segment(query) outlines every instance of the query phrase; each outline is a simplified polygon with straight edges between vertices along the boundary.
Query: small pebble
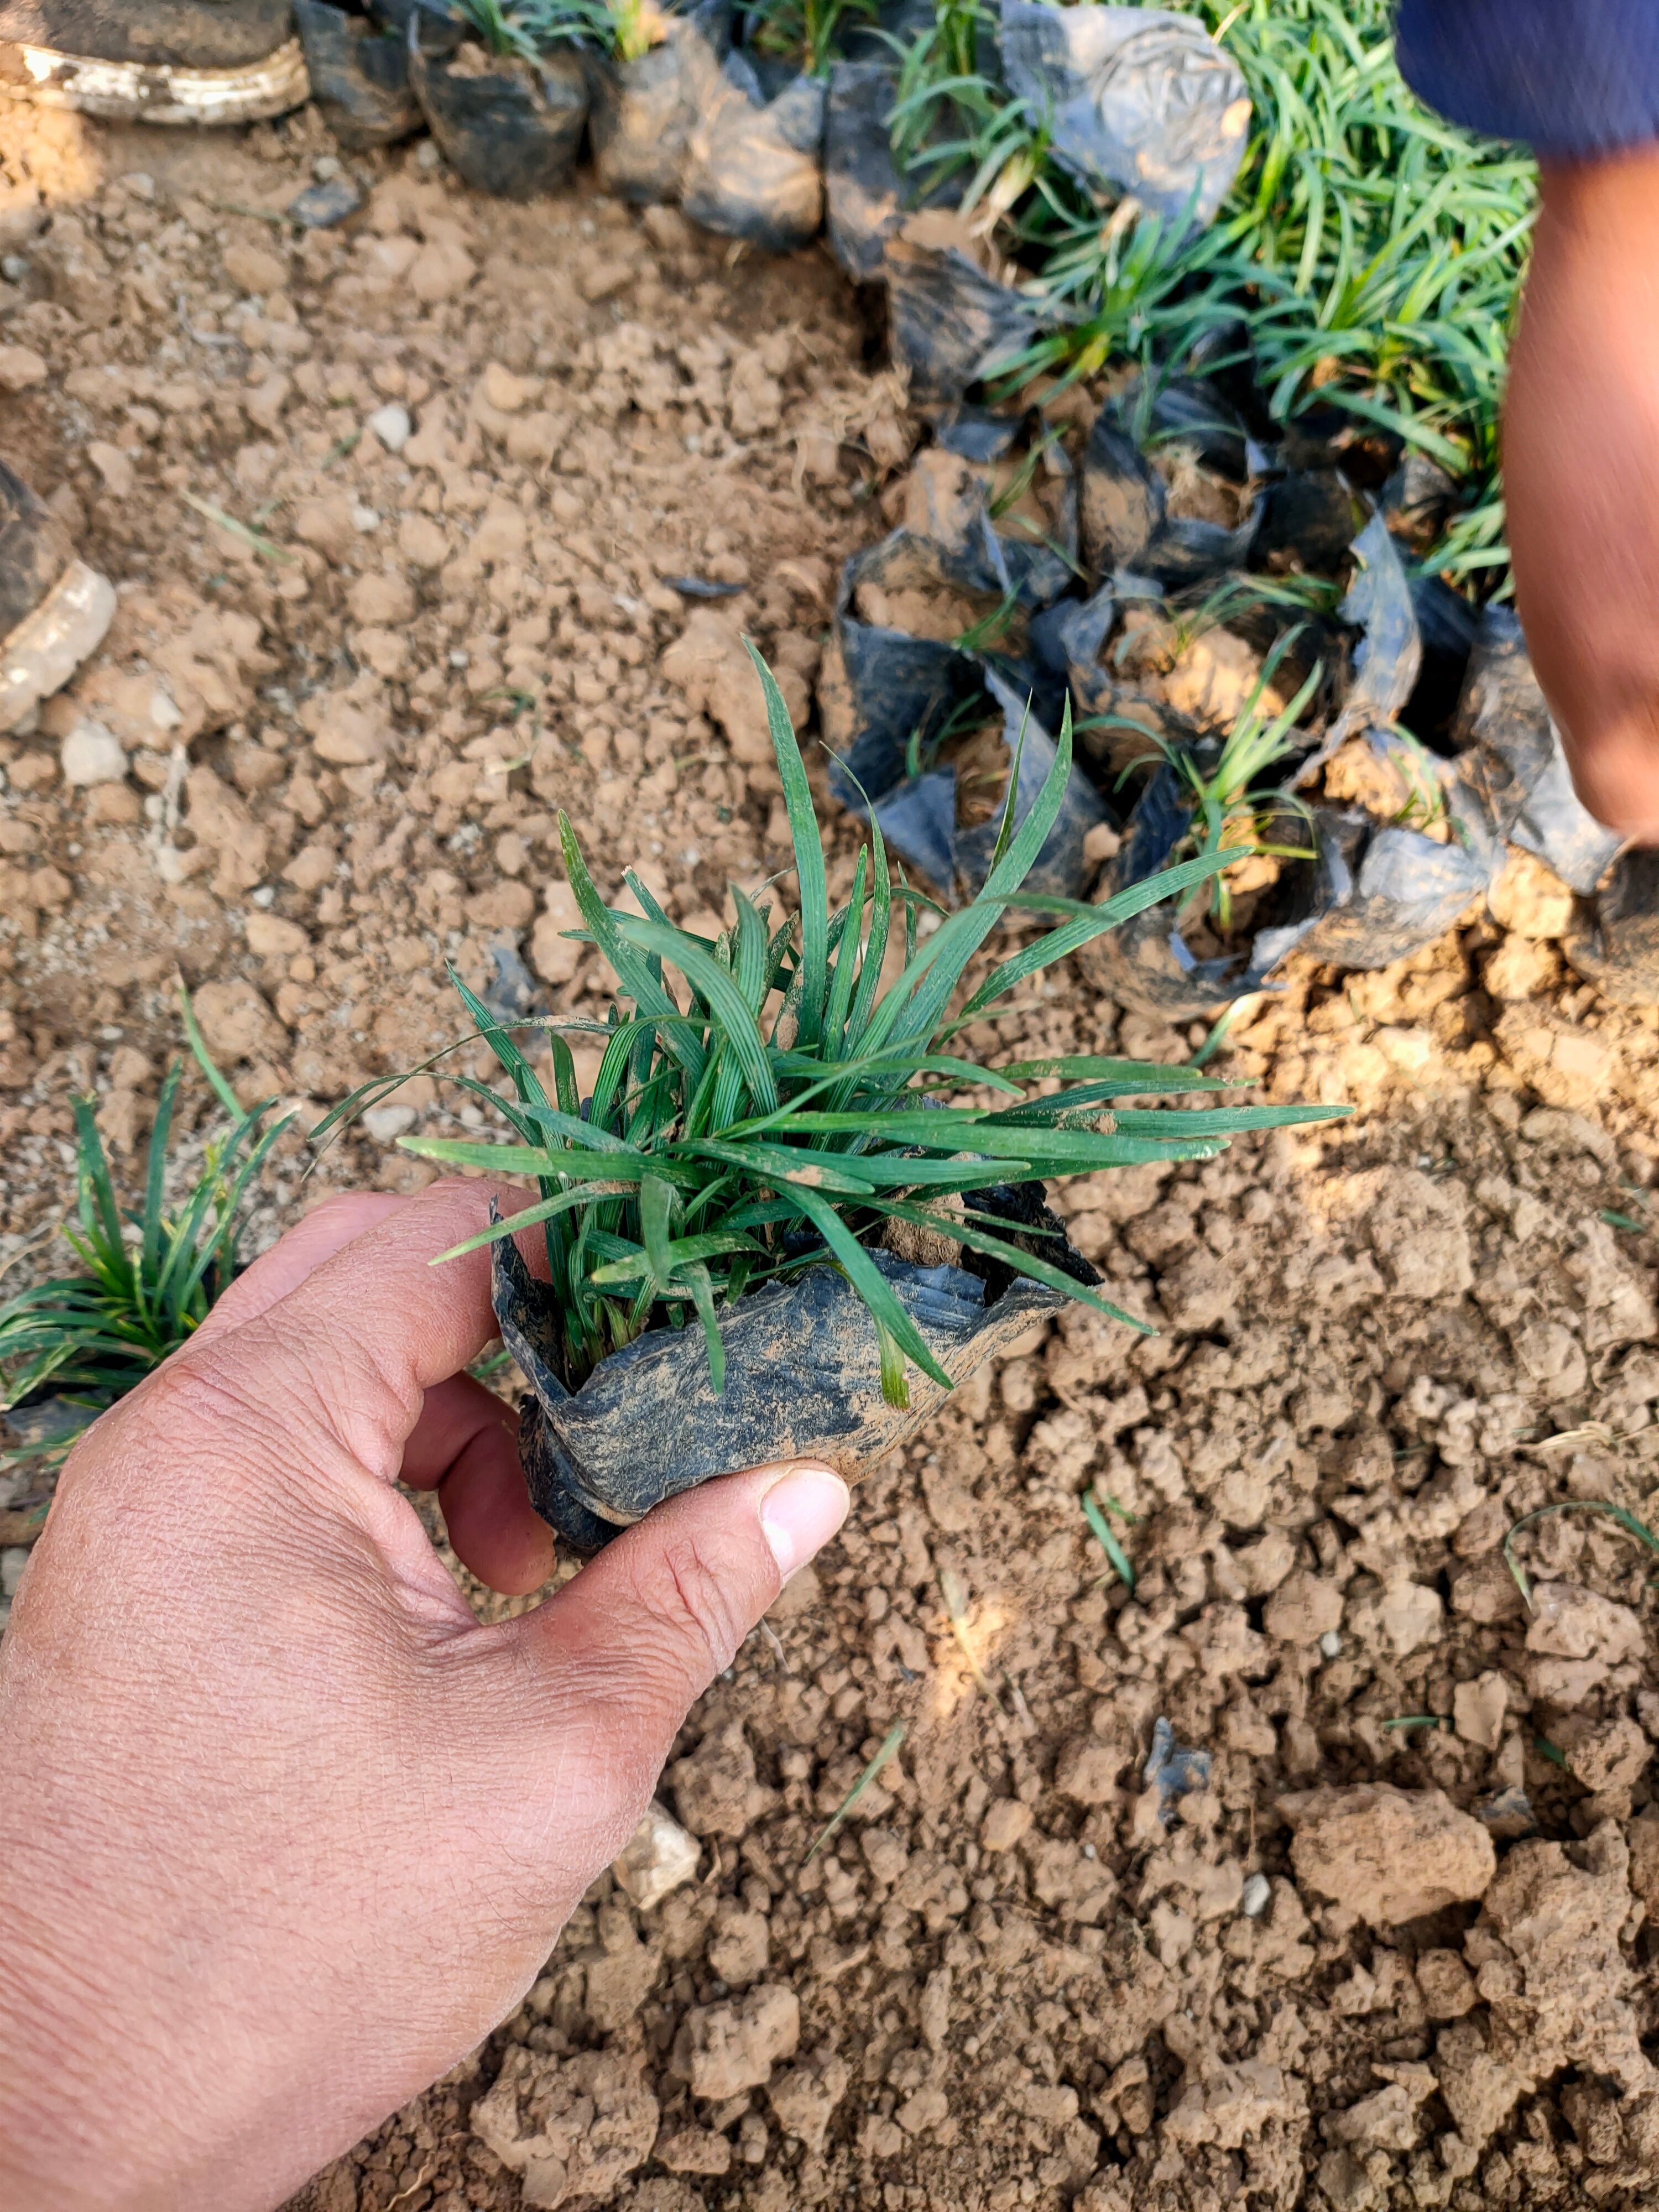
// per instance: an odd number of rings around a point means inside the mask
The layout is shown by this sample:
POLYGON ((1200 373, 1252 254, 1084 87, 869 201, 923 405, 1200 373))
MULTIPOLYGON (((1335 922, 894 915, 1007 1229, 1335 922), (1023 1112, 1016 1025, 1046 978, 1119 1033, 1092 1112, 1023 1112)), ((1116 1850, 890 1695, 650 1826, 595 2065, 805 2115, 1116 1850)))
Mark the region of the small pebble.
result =
POLYGON ((387 1104, 368 1109, 362 1116, 363 1125, 369 1136, 377 1143, 390 1143, 412 1127, 416 1119, 416 1109, 410 1106, 387 1104))
POLYGON ((88 716, 78 720, 62 741, 60 757, 64 782, 72 787, 85 787, 122 781, 127 775, 127 757, 118 738, 106 726, 88 716))
POLYGON ((1323 1632, 1319 1640, 1319 1647, 1323 1656, 1328 1659, 1334 1659, 1340 1656, 1343 1648, 1342 1639, 1339 1632, 1334 1629, 1323 1632))
POLYGON ((1271 1898, 1271 1885, 1267 1877, 1260 1871, 1251 1875, 1245 1881, 1241 1898, 1241 1911, 1245 1917, 1258 1917, 1265 1910, 1271 1898))
POLYGON ((400 453, 412 434, 412 422, 408 410, 398 404, 392 403, 380 407, 368 417, 367 427, 386 450, 393 453, 400 453))
POLYGON ((21 283, 29 273, 29 262, 23 257, 14 253, 0 257, 0 273, 9 283, 21 283))
POLYGON ((308 229, 333 228, 357 211, 362 204, 363 194, 349 176, 339 175, 304 188, 289 204, 285 211, 289 220, 308 229))
POLYGON ((264 885, 253 890, 250 895, 252 905, 261 909, 268 909, 275 903, 276 893, 274 887, 264 885))
POLYGON ((361 503, 352 506, 351 519, 354 528, 361 533, 371 533, 380 527, 380 516, 375 509, 361 503))

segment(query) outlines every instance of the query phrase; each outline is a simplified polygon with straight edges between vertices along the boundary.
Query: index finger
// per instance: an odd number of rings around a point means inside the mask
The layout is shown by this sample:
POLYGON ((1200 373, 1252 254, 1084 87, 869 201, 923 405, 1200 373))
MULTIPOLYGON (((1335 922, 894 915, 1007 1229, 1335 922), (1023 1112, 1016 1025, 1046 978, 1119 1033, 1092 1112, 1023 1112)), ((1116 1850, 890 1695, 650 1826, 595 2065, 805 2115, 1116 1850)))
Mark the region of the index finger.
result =
POLYGON ((434 1267, 435 1256, 487 1227, 492 1185, 481 1180, 436 1182, 366 1229, 263 1311, 181 1356, 179 1364, 225 1388, 291 1431, 317 1417, 356 1460, 389 1483, 398 1480, 404 1445, 420 1415, 424 1391, 460 1372, 497 1332, 489 1297, 490 1255, 485 1247, 434 1267))

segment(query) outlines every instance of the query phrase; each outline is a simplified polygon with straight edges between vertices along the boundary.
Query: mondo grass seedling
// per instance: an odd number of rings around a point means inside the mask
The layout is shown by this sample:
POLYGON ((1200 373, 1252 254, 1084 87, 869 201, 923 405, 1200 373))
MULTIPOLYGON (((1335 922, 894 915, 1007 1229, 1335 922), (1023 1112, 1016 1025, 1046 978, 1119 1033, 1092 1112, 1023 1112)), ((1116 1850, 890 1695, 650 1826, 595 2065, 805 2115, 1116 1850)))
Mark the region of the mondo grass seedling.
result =
POLYGON ((489 51, 503 58, 532 61, 561 46, 579 46, 626 59, 635 58, 653 42, 645 28, 645 9, 635 0, 626 8, 613 9, 602 0, 458 0, 460 13, 489 51), (636 53, 627 51, 630 42, 637 46, 636 53))
MULTIPOLYGON (((568 819, 559 824, 567 876, 589 942, 612 971, 616 997, 604 1022, 539 1021, 550 1045, 550 1089, 475 993, 459 985, 469 1013, 511 1079, 511 1098, 469 1077, 461 1085, 508 1124, 514 1143, 404 1138, 404 1148, 427 1160, 534 1179, 539 1196, 440 1259, 528 1230, 542 1230, 557 1320, 559 1382, 574 1392, 607 1359, 653 1328, 700 1327, 715 1391, 726 1386, 720 1317, 756 1291, 825 1265, 841 1272, 870 1314, 885 1403, 908 1407, 912 1366, 947 1391, 953 1384, 871 1249, 930 1231, 988 1278, 1022 1277, 1143 1330, 1102 1295, 1058 1230, 1020 1229, 1008 1188, 1149 1161, 1210 1158, 1240 1132, 1336 1118, 1346 1108, 1212 1103, 1197 1111, 1121 1101, 1231 1088, 1220 1077, 1088 1054, 985 1066, 951 1048, 963 1030, 1012 1010, 1004 1003, 1034 975, 1146 907, 1210 881, 1236 853, 1201 853, 1095 907, 1022 890, 1064 803, 1073 751, 1069 718, 1063 722, 1054 763, 1029 813, 1016 821, 1018 759, 1009 779, 991 866, 978 896, 921 934, 916 900, 893 878, 878 828, 858 854, 847 902, 831 909, 823 845, 799 749, 779 688, 753 648, 790 823, 799 911, 780 921, 734 886, 735 923, 713 939, 676 927, 639 877, 627 873, 637 914, 605 902, 568 819), (1053 924, 969 986, 969 966, 1006 915, 1024 910, 1053 924), (568 1032, 604 1040, 589 1097, 580 1097, 568 1032), (882 985, 890 946, 903 961, 896 981, 882 985)), ((384 1083, 356 1091, 329 1119, 336 1125, 392 1087, 384 1083)))
POLYGON ((90 1097, 74 1099, 77 1180, 77 1221, 62 1231, 82 1270, 23 1291, 0 1307, 0 1410, 11 1410, 42 1395, 61 1398, 86 1416, 76 1427, 55 1433, 50 1456, 63 1457, 82 1429, 188 1340, 236 1271, 238 1231, 249 1191, 290 1115, 271 1121, 274 1099, 245 1110, 209 1054, 185 993, 179 993, 189 1046, 227 1114, 225 1126, 209 1139, 202 1164, 179 1206, 168 1203, 170 1158, 183 1064, 175 1060, 161 1085, 149 1144, 142 1204, 125 1208, 118 1199, 90 1097))
POLYGON ((746 43, 751 50, 765 57, 793 62, 807 75, 824 77, 841 54, 846 33, 860 25, 874 23, 878 13, 878 0, 739 0, 739 9, 748 20, 746 43))
POLYGON ((1150 212, 1128 194, 1109 210, 1049 155, 1043 118, 1008 95, 994 67, 988 21, 974 0, 937 0, 934 19, 903 52, 891 125, 896 156, 924 191, 947 178, 967 181, 966 204, 996 217, 998 242, 1066 319, 1011 364, 1000 390, 1012 392, 1039 374, 1073 381, 1148 349, 1166 363, 1249 370, 1273 417, 1285 423, 1309 407, 1343 410, 1359 436, 1381 429, 1436 460, 1454 479, 1456 504, 1428 565, 1456 585, 1507 590, 1508 556, 1498 475, 1498 411, 1536 196, 1536 166, 1519 149, 1472 136, 1427 112, 1404 83, 1393 53, 1392 0, 1192 0, 1191 6, 1242 70, 1253 105, 1251 137, 1236 182, 1215 222, 1200 228, 1150 212))
MULTIPOLYGON (((1271 843, 1268 825, 1276 815, 1308 813, 1305 805, 1281 786, 1263 787, 1269 772, 1305 749, 1307 738, 1297 726, 1322 680, 1322 667, 1317 664, 1292 697, 1277 714, 1267 715, 1262 702, 1273 678, 1299 633, 1292 629, 1269 653, 1245 707, 1215 756, 1188 744, 1158 738, 1155 745, 1185 787, 1193 813, 1191 837, 1205 852, 1224 854, 1228 864, 1255 853, 1290 860, 1313 859, 1311 848, 1271 843)), ((1218 928, 1224 933, 1232 926, 1231 891, 1224 874, 1217 874, 1207 886, 1218 928)))

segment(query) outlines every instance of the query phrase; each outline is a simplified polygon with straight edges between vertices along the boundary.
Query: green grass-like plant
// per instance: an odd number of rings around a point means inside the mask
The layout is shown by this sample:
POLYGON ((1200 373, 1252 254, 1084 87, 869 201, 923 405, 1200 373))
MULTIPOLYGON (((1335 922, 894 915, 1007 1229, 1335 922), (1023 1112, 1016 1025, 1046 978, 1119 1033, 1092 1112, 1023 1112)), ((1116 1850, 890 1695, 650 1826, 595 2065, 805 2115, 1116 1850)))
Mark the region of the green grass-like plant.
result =
POLYGON ((1498 476, 1498 408, 1535 199, 1535 166, 1522 150, 1474 137, 1426 111, 1401 77, 1393 53, 1391 0, 1187 0, 1240 66, 1254 103, 1252 137, 1237 179, 1215 223, 1196 231, 1123 202, 1109 215, 1048 155, 1044 118, 1024 109, 984 66, 992 56, 979 0, 937 0, 935 21, 904 52, 892 123, 895 151, 919 193, 951 177, 965 186, 965 205, 994 203, 1003 211, 1003 242, 1070 320, 1030 347, 1006 375, 1009 391, 1042 374, 1083 377, 1149 348, 1165 362, 1186 362, 1202 344, 1207 367, 1246 366, 1277 420, 1322 405, 1395 434, 1445 466, 1460 487, 1460 505, 1427 565, 1455 583, 1506 589, 1508 562, 1498 476))
POLYGON ((749 18, 748 43, 753 51, 768 58, 794 62, 807 75, 824 77, 841 53, 842 40, 848 29, 876 21, 878 0, 738 0, 741 11, 749 18))
POLYGON ((63 1229, 82 1272, 37 1285, 0 1305, 0 1409, 11 1410, 43 1390, 62 1397, 86 1413, 80 1427, 55 1434, 51 1455, 62 1457, 82 1429, 188 1340, 235 1272, 238 1230, 247 1192, 290 1117, 270 1121, 274 1100, 245 1110, 207 1051, 185 994, 180 1000, 191 1049, 227 1112, 226 1126, 209 1140, 204 1161, 180 1207, 169 1207, 167 1191, 174 1114, 184 1066, 175 1060, 161 1085, 148 1148, 143 1202, 125 1208, 118 1197, 90 1097, 73 1100, 77 1165, 77 1224, 63 1229))
MULTIPOLYGON (((1221 1104, 1186 1111, 1115 1101, 1229 1089, 1220 1078, 1093 1054, 981 1066, 950 1049, 963 1028, 1000 1016, 1019 986, 1133 914, 1208 880, 1237 853, 1206 851, 1097 907, 1022 890, 1064 800, 1073 750, 1068 717, 1037 802, 1016 826, 1017 763, 988 876, 974 903, 947 915, 893 878, 878 829, 858 856, 848 903, 830 910, 823 848, 802 757, 780 690, 753 647, 793 836, 799 914, 780 921, 734 887, 735 926, 714 940, 678 928, 630 871, 638 915, 605 903, 567 819, 560 823, 566 872, 591 942, 613 972, 617 996, 604 1022, 548 1019, 551 1090, 480 999, 461 986, 467 1008, 512 1081, 510 1099, 471 1077, 463 1086, 507 1122, 516 1143, 404 1138, 404 1148, 425 1159, 535 1179, 538 1200, 441 1257, 447 1261, 505 1234, 542 1227, 562 1328, 563 1381, 574 1390, 603 1359, 653 1327, 701 1323, 716 1388, 725 1382, 719 1316, 751 1291, 825 1261, 841 1269, 873 1316, 887 1401, 907 1404, 910 1364, 948 1389, 951 1383, 868 1249, 891 1221, 939 1231, 983 1258, 1141 1328, 1054 1258, 1028 1249, 987 1196, 995 1186, 1152 1161, 1211 1158, 1237 1132, 1334 1118, 1345 1108, 1221 1104), (1006 915, 1036 913, 1053 924, 960 996, 969 963, 1006 915), (580 1099, 568 1035, 605 1040, 590 1100, 580 1099), (943 1098, 975 1091, 991 1103, 945 1104, 943 1098), (890 953, 902 969, 884 988, 890 953)), ((354 1092, 317 1134, 391 1091, 395 1077, 354 1092)))
POLYGON ((625 59, 637 58, 629 48, 641 38, 639 0, 626 0, 615 10, 601 0, 457 0, 461 13, 483 44, 501 58, 532 60, 562 46, 578 46, 625 59))

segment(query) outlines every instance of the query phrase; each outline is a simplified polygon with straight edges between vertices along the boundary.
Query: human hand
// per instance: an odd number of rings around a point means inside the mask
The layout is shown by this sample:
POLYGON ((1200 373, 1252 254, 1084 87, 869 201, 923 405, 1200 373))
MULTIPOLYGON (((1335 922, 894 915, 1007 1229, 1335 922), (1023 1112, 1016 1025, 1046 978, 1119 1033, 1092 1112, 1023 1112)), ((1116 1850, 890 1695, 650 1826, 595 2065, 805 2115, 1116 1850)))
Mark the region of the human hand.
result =
POLYGON ((1599 819, 1643 844, 1659 844, 1659 149, 1650 148, 1589 162, 1542 165, 1540 204, 1520 325, 1513 349, 1504 424, 1504 478, 1517 600, 1534 667, 1561 731, 1579 796, 1599 819))
POLYGON ((622 1535, 540 1609, 495 1627, 477 1623, 394 1480, 437 1490, 457 1553, 498 1589, 533 1590, 552 1565, 551 1537, 527 1506, 507 1409, 461 1371, 494 1334, 486 1252, 434 1269, 429 1257, 484 1225, 488 1186, 441 1183, 409 1201, 366 1194, 324 1205, 234 1283, 190 1345, 95 1425, 73 1454, 18 1594, 0 1668, 0 2197, 10 2212, 228 2212, 272 2205, 466 2053, 520 1999, 583 1890, 632 1833, 690 1703, 726 1664, 781 1584, 841 1525, 847 1489, 824 1468, 754 1469, 673 1499, 622 1535))

